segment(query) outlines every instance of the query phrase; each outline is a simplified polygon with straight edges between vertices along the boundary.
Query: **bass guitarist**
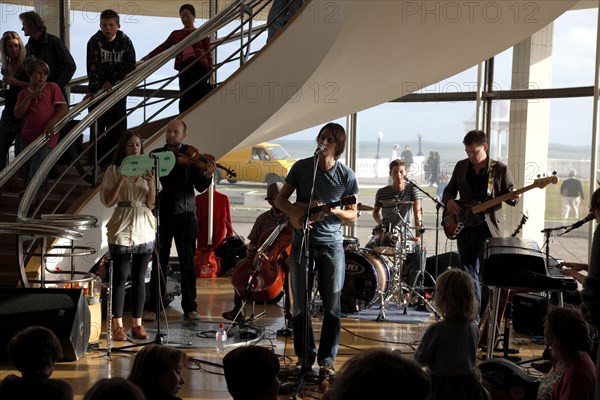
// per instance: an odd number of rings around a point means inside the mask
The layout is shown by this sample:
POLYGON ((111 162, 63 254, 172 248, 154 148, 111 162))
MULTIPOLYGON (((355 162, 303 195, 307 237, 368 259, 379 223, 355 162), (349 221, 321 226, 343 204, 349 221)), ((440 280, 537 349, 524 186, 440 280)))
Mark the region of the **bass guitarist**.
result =
MULTIPOLYGON (((443 194, 442 201, 445 206, 445 215, 457 216, 463 214, 466 209, 476 203, 514 191, 514 183, 510 172, 504 163, 490 159, 488 152, 487 134, 479 130, 472 130, 465 135, 463 141, 467 158, 458 162, 454 169, 450 180, 443 194), (460 201, 456 200, 459 196, 460 201)), ((465 225, 457 238, 457 245, 463 270, 469 274, 475 286, 477 298, 481 308, 482 297, 479 273, 483 255, 483 246, 486 240, 492 237, 501 237, 503 233, 503 219, 501 211, 502 204, 500 203, 485 211, 478 221, 464 221, 465 225)), ((516 205, 520 196, 516 194, 505 202, 512 206, 516 205)))
POLYGON ((354 172, 343 164, 338 159, 344 149, 346 138, 345 130, 340 124, 328 123, 320 131, 316 139, 319 146, 314 156, 297 161, 289 172, 284 185, 275 201, 276 206, 288 215, 294 228, 290 261, 290 276, 293 295, 293 316, 292 320, 295 354, 299 358, 295 372, 302 374, 310 372, 315 361, 319 363, 321 376, 328 377, 334 374, 334 365, 340 339, 341 325, 341 296, 345 275, 345 257, 341 221, 354 221, 357 216, 357 207, 354 203, 343 208, 329 205, 322 208, 324 216, 321 220, 311 223, 308 246, 309 252, 307 265, 302 247, 303 241, 303 230, 306 208, 299 208, 288 200, 295 191, 297 202, 308 203, 311 198, 312 181, 315 175, 313 199, 325 204, 340 202, 343 197, 358 194, 358 187, 354 172), (323 306, 323 321, 318 353, 306 303, 314 277, 315 270, 318 271, 318 284, 323 306), (315 158, 317 163, 315 172, 315 158))

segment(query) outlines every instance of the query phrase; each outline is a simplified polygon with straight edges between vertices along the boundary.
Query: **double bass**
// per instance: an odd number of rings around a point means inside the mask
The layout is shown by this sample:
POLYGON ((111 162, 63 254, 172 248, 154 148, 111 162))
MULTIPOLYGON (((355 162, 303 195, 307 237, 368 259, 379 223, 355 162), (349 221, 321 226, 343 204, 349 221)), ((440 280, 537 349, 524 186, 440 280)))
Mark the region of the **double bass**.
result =
POLYGON ((266 302, 274 299, 283 291, 285 276, 284 265, 291 252, 293 230, 287 223, 289 218, 285 217, 277 227, 264 233, 259 241, 261 245, 257 250, 256 255, 237 267, 232 276, 232 285, 242 299, 258 302, 266 302))

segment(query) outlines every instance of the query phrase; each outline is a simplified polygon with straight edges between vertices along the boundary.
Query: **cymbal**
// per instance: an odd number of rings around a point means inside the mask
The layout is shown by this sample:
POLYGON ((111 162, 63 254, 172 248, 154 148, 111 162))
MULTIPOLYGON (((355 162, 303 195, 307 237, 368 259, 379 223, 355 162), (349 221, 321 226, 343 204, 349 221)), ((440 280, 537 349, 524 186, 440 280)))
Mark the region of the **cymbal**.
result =
POLYGON ((358 203, 357 205, 357 209, 360 211, 370 211, 374 210, 374 208, 370 206, 362 204, 363 203, 358 203))
POLYGON ((411 205, 415 202, 407 200, 391 199, 387 199, 385 200, 381 200, 382 205, 387 206, 385 205, 390 205, 394 206, 397 205, 411 205))

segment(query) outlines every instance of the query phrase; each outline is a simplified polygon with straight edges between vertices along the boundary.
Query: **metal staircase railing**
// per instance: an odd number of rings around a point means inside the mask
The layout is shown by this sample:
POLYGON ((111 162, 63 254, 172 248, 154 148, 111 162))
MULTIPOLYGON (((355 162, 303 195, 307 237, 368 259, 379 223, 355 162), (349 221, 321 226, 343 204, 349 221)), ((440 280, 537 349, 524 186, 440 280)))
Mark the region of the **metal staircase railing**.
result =
MULTIPOLYGON (((57 130, 64 127, 92 105, 98 105, 78 122, 58 144, 44 161, 25 191, 18 208, 16 224, 0 224, 0 234, 9 233, 17 235, 18 269, 19 280, 22 286, 29 287, 30 283, 39 284, 43 287, 49 283, 87 282, 94 277, 89 273, 75 271, 74 257, 91 255, 96 253, 94 248, 83 246, 75 246, 74 241, 82 237, 81 231, 97 227, 98 221, 95 216, 86 215, 58 214, 54 213, 76 186, 88 176, 94 176, 91 172, 84 173, 66 192, 55 207, 53 212, 36 217, 43 202, 65 175, 66 171, 61 174, 37 207, 31 211, 33 199, 49 172, 58 160, 94 121, 116 102, 138 88, 143 81, 142 87, 146 88, 146 79, 185 48, 240 18, 241 22, 239 26, 225 37, 214 42, 213 48, 239 38, 241 44, 239 48, 206 75, 212 74, 226 63, 239 60, 241 66, 252 54, 251 45, 258 36, 267 29, 266 25, 253 29, 252 21, 254 16, 260 13, 270 4, 271 0, 238 0, 200 27, 177 45, 169 49, 146 62, 138 63, 138 67, 121 82, 117 83, 110 92, 103 92, 92 98, 87 98, 72 107, 66 116, 57 125, 57 130), (46 274, 55 275, 56 271, 48 270, 46 260, 50 257, 70 257, 70 279, 48 279, 46 274), (39 279, 27 279, 25 269, 28 257, 40 257, 41 267, 39 279), (49 245, 49 239, 57 240, 62 239, 69 241, 67 245, 49 245), (246 34, 243 30, 246 24, 248 28, 246 34)), ((0 172, 0 187, 2 187, 33 154, 46 144, 49 138, 39 137, 22 151, 9 166, 0 172)), ((146 99, 127 113, 129 115, 140 107, 144 107, 171 82, 179 76, 175 75, 167 80, 146 99)), ((158 115, 177 99, 175 96, 143 122, 146 124, 158 115)), ((80 154, 71 162, 71 166, 80 161, 85 154, 80 154)), ((83 79, 77 79, 73 83, 81 83, 83 79)))

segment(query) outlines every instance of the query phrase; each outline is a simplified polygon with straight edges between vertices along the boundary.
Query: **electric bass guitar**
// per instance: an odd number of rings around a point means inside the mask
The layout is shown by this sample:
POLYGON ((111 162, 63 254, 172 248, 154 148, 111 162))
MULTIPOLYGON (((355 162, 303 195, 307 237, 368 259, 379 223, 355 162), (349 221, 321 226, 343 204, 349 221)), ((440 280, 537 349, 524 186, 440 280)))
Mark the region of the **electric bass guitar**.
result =
POLYGON ((538 188, 542 189, 549 185, 558 183, 558 177, 553 176, 549 177, 536 179, 531 185, 525 187, 502 195, 491 199, 482 203, 477 203, 476 201, 464 202, 457 201, 461 207, 460 214, 450 214, 447 208, 444 208, 442 222, 445 234, 450 239, 456 239, 465 227, 471 227, 479 225, 485 222, 485 217, 482 213, 490 208, 510 199, 513 195, 519 195, 528 191, 534 188, 538 188))
MULTIPOLYGON (((333 202, 328 204, 324 204, 316 200, 311 201, 311 206, 308 212, 310 222, 315 222, 321 220, 323 217, 323 209, 326 207, 339 207, 347 205, 356 204, 357 198, 353 195, 343 197, 340 201, 333 202)), ((293 206, 301 208, 303 211, 307 209, 307 203, 296 202, 293 206)), ((295 221, 292 221, 292 223, 296 229, 301 229, 302 226, 299 227, 295 225, 295 221)))

